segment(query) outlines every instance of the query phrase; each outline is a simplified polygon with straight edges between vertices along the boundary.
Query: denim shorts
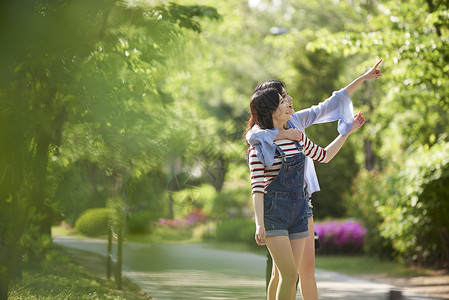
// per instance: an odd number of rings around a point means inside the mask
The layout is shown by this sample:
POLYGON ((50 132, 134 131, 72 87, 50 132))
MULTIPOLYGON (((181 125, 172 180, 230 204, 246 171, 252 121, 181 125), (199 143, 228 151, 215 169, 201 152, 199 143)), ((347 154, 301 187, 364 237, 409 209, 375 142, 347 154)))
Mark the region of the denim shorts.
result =
POLYGON ((291 239, 305 238, 309 235, 308 230, 308 211, 309 209, 308 200, 298 193, 275 191, 267 191, 264 197, 264 223, 267 237, 272 236, 287 236, 291 239))

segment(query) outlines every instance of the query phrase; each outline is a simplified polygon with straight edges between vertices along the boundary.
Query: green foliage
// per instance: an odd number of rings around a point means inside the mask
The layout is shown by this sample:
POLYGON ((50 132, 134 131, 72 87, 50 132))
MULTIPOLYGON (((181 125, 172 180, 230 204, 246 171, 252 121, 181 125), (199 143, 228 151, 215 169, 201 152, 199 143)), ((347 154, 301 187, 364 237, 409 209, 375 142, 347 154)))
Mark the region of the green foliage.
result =
POLYGON ((176 192, 172 195, 174 210, 177 217, 183 218, 187 216, 194 208, 201 208, 203 212, 208 215, 211 213, 215 198, 217 194, 216 190, 212 185, 208 184, 202 184, 202 185, 184 189, 176 192))
POLYGON ((222 242, 242 242, 249 245, 256 245, 254 238, 255 227, 253 219, 226 219, 219 223, 218 224, 216 230, 216 237, 217 241, 222 242))
POLYGON ((346 198, 350 213, 362 221, 368 231, 365 237, 365 250, 371 254, 378 254, 382 256, 395 256, 408 263, 426 264, 441 267, 447 267, 446 263, 449 257, 448 240, 449 236, 448 225, 449 206, 445 200, 449 197, 446 187, 449 182, 449 158, 448 154, 449 144, 445 142, 441 142, 430 148, 423 147, 412 153, 406 158, 400 169, 392 165, 381 173, 373 171, 369 172, 365 171, 360 172, 353 185, 352 195, 346 198))
POLYGON ((396 176, 399 178, 395 187, 398 193, 389 199, 384 205, 380 205, 379 210, 384 219, 381 229, 382 235, 392 240, 395 248, 399 253, 402 259, 409 262, 430 264, 440 267, 448 267, 449 255, 449 229, 449 204, 446 200, 449 196, 447 189, 449 182, 449 143, 442 142, 430 148, 422 147, 408 157, 401 170, 396 176))
MULTIPOLYGON (((446 222, 449 215, 445 204, 446 192, 441 188, 446 182, 444 155, 449 127, 447 110, 449 97, 448 80, 449 50, 446 46, 448 41, 449 25, 447 14, 449 10, 448 2, 414 0, 405 2, 397 1, 381 1, 370 7, 355 7, 366 17, 355 26, 348 26, 343 30, 333 32, 326 27, 316 32, 317 38, 307 44, 306 49, 311 52, 324 51, 335 57, 344 57, 350 62, 363 58, 383 58, 384 62, 382 69, 384 76, 375 84, 370 84, 364 92, 354 94, 361 97, 368 112, 369 123, 365 125, 363 137, 365 141, 365 163, 369 161, 368 154, 373 151, 378 158, 374 164, 364 164, 376 169, 375 173, 362 173, 355 182, 350 202, 354 206, 360 199, 362 206, 356 214, 365 218, 369 230, 368 237, 372 249, 376 249, 376 239, 381 246, 385 240, 390 243, 401 259, 408 262, 425 263, 442 266, 448 259, 446 222)), ((359 72, 368 67, 368 63, 360 65, 359 72)))
POLYGON ((393 258, 393 253, 392 240, 381 235, 380 225, 385 221, 380 212, 378 211, 380 206, 385 205, 386 200, 390 197, 394 196, 394 183, 389 180, 394 178, 388 178, 373 170, 372 171, 362 170, 354 179, 350 194, 349 191, 345 196, 345 205, 348 211, 348 215, 353 217, 360 221, 367 232, 364 237, 364 252, 370 255, 377 256, 384 258, 393 258))
POLYGON ((154 14, 159 18, 163 18, 168 20, 172 23, 178 24, 179 26, 191 29, 197 32, 201 32, 201 25, 198 20, 198 18, 203 17, 207 17, 210 19, 219 19, 220 16, 215 8, 209 6, 199 5, 192 5, 186 6, 177 4, 171 1, 168 5, 160 5, 155 7, 154 10, 158 13, 154 14))
POLYGON ((53 206, 61 215, 64 220, 69 224, 73 226, 82 212, 88 209, 96 207, 103 207, 106 205, 107 191, 106 175, 99 169, 97 164, 86 161, 80 161, 66 167, 61 170, 55 170, 55 174, 60 174, 60 177, 55 184, 56 188, 54 195, 54 202, 53 206))
POLYGON ((110 210, 107 208, 93 208, 95 209, 90 209, 83 212, 75 223, 75 227, 77 231, 84 235, 93 237, 94 236, 107 235, 108 226, 110 218, 110 210))
POLYGON ((177 136, 185 137, 181 142, 188 144, 190 135, 185 134, 187 128, 170 124, 183 118, 183 113, 170 104, 173 98, 164 88, 166 77, 184 67, 178 61, 185 59, 183 48, 186 42, 183 38, 184 28, 200 31, 200 18, 218 19, 218 13, 211 7, 191 5, 161 4, 156 8, 144 1, 24 1, 4 1, 0 4, 1 40, 7 47, 0 48, 0 65, 2 69, 0 84, 0 103, 2 107, 0 122, 0 136, 7 146, 0 149, 1 170, 0 185, 0 247, 7 252, 0 259, 8 261, 7 271, 0 273, 0 288, 7 285, 9 279, 18 267, 22 250, 19 246, 20 237, 30 231, 50 234, 55 209, 73 221, 82 210, 106 199, 126 192, 129 180, 151 172, 165 173, 161 164, 179 148, 177 136), (89 172, 76 164, 84 164, 97 167, 95 176, 82 177, 89 172), (73 189, 77 182, 82 187, 78 190, 73 189))
POLYGON ((139 211, 131 213, 130 213, 127 220, 127 228, 129 233, 149 233, 154 229, 154 225, 153 224, 156 219, 153 212, 149 211, 139 211))
POLYGON ((247 216, 248 212, 248 208, 251 207, 251 196, 250 185, 245 183, 243 186, 242 184, 233 186, 230 184, 225 187, 216 197, 213 202, 213 206, 212 215, 215 218, 221 219, 229 217, 234 218, 241 218, 247 216))

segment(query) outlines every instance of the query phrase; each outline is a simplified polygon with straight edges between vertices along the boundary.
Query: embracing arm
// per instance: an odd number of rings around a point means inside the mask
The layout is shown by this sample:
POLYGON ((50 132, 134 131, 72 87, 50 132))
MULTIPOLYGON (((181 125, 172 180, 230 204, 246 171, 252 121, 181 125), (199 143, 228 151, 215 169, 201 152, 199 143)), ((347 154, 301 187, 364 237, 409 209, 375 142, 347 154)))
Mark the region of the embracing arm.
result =
POLYGON ((268 167, 272 165, 274 161, 274 155, 275 149, 274 144, 274 140, 283 139, 287 139, 300 141, 302 137, 302 133, 296 129, 281 130, 280 133, 277 128, 262 130, 255 124, 252 129, 247 132, 246 137, 249 144, 255 146, 257 155, 259 159, 264 165, 268 167))
POLYGON ((350 96, 358 86, 362 83, 367 80, 370 80, 376 78, 376 79, 382 75, 381 70, 377 69, 379 65, 382 61, 382 59, 380 59, 377 63, 364 74, 359 77, 352 82, 347 86, 345 88, 346 91, 350 96))

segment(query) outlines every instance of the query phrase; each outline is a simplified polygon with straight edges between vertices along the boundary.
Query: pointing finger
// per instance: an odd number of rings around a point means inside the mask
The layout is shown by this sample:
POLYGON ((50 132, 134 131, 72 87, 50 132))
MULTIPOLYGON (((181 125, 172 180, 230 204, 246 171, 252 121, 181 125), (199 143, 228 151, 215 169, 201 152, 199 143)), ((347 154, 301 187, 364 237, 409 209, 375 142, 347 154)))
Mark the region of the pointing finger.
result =
POLYGON ((382 59, 381 59, 375 64, 374 69, 375 71, 379 65, 382 61, 382 59))

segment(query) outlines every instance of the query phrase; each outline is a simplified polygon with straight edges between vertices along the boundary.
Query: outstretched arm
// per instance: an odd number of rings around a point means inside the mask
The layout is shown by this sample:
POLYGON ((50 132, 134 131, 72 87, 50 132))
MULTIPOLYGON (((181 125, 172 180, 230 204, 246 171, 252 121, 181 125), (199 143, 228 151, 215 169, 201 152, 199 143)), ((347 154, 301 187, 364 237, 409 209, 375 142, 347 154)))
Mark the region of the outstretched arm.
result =
POLYGON ((358 86, 365 81, 368 80, 374 79, 379 77, 383 75, 382 74, 381 72, 378 68, 379 64, 383 61, 382 60, 381 58, 377 63, 364 74, 359 77, 347 86, 345 88, 346 91, 350 96, 358 86))
POLYGON ((346 134, 342 135, 340 135, 325 148, 326 152, 326 156, 324 160, 321 162, 326 163, 328 163, 339 151, 350 134, 359 128, 365 123, 365 119, 361 111, 354 117, 354 121, 352 126, 350 130, 346 134))

